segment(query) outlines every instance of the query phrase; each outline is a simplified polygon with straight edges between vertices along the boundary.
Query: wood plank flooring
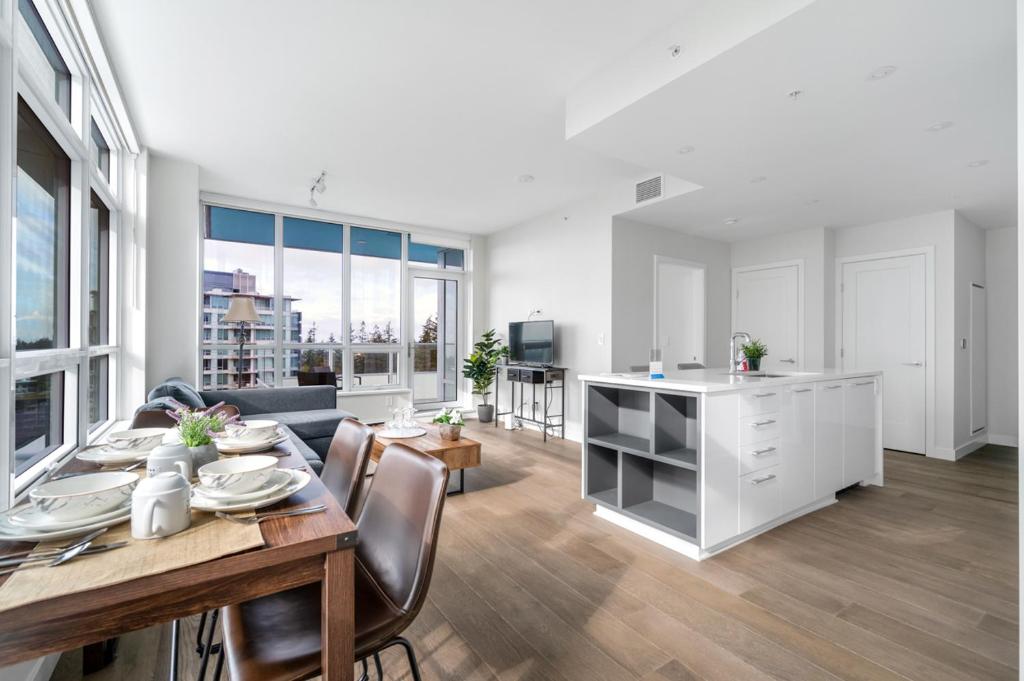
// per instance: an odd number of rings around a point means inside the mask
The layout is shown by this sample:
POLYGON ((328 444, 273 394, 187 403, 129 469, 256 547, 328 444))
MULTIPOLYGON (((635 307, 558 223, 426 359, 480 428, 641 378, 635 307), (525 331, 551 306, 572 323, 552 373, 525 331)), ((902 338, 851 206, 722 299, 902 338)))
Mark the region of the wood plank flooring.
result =
MULTIPOLYGON (((593 517, 591 506, 580 500, 579 446, 562 440, 543 443, 536 432, 506 432, 472 422, 465 433, 483 443, 483 467, 466 471, 467 494, 448 498, 435 572, 427 604, 407 635, 416 645, 425 679, 556 681, 743 681, 825 679, 916 681, 1006 680, 1018 678, 1017 449, 990 445, 954 464, 896 452, 886 452, 886 487, 855 488, 842 494, 839 503, 774 530, 710 560, 695 563, 593 517)), ((136 632, 123 638, 118 662, 88 679, 102 681, 166 679, 167 628, 136 632)), ((58 666, 55 681, 80 679, 80 653, 66 653, 58 666)), ((411 678, 398 651, 384 654, 388 680, 411 678)), ((182 678, 194 678, 197 657, 181 648, 182 678)), ((192 640, 195 620, 186 623, 184 640, 192 640)))

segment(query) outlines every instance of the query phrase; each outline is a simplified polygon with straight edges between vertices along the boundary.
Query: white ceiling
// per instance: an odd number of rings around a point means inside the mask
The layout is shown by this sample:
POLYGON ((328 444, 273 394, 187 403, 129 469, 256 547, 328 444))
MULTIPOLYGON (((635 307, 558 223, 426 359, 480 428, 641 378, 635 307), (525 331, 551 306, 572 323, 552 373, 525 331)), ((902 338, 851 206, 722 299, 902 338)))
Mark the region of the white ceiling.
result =
POLYGON ((1015 17, 1013 0, 899 0, 819 0, 572 138, 574 144, 696 183, 704 188, 630 211, 629 217, 714 238, 732 240, 826 225, 840 227, 953 208, 980 226, 991 228, 1016 226, 1016 138, 1015 17), (867 76, 885 64, 899 68, 881 81, 867 76), (937 133, 924 130, 937 121, 952 121, 955 125, 937 133), (786 93, 798 89, 804 92, 793 102, 786 93), (692 154, 677 153, 686 144, 694 147, 692 154), (971 168, 968 163, 983 159, 989 164, 971 168), (740 218, 733 226, 722 223, 727 218, 740 218))
POLYGON ((379 219, 479 233, 511 225, 638 174, 636 168, 570 144, 564 140, 566 94, 575 84, 703 0, 633 0, 618 2, 523 0, 512 2, 392 0, 305 0, 301 3, 276 0, 94 0, 91 6, 143 143, 154 151, 197 162, 203 190, 305 206, 312 178, 326 168, 328 191, 320 199, 321 208, 379 219), (536 176, 532 184, 516 182, 522 173, 536 176))

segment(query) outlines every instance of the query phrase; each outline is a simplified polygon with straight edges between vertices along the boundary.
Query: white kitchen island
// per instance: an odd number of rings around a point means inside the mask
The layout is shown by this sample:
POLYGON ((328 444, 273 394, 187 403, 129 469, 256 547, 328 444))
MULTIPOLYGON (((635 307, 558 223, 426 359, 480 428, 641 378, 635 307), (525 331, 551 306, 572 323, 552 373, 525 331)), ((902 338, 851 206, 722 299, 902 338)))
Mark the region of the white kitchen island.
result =
POLYGON ((584 418, 582 494, 595 505, 598 516, 695 559, 703 559, 787 521, 835 502, 837 491, 856 484, 882 484, 883 464, 881 438, 881 372, 783 372, 768 375, 730 374, 726 368, 672 372, 663 379, 650 379, 644 374, 580 375, 583 391, 584 418))

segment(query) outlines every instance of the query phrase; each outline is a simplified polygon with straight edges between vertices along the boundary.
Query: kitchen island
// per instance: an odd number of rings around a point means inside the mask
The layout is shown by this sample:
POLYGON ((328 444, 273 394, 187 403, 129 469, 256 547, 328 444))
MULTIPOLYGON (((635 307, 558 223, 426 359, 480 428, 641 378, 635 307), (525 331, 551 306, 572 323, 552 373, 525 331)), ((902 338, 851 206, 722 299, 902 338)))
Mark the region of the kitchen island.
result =
POLYGON ((595 504, 598 516, 692 558, 701 560, 794 518, 836 502, 836 491, 858 484, 883 484, 883 466, 881 436, 881 372, 784 372, 765 374, 731 374, 726 368, 669 372, 664 379, 651 379, 641 373, 581 375, 585 419, 582 458, 582 495, 595 504))

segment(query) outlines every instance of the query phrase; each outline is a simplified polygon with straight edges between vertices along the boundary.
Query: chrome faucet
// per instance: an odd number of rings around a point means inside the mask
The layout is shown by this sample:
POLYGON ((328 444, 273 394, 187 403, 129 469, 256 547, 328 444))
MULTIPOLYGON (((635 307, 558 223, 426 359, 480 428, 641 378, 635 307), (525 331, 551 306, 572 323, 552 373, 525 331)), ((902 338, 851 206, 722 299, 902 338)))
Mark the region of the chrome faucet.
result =
POLYGON ((736 339, 739 338, 743 339, 746 343, 750 343, 752 339, 749 333, 743 332, 734 332, 730 339, 730 356, 729 373, 733 374, 737 373, 741 360, 738 360, 737 355, 736 339))

